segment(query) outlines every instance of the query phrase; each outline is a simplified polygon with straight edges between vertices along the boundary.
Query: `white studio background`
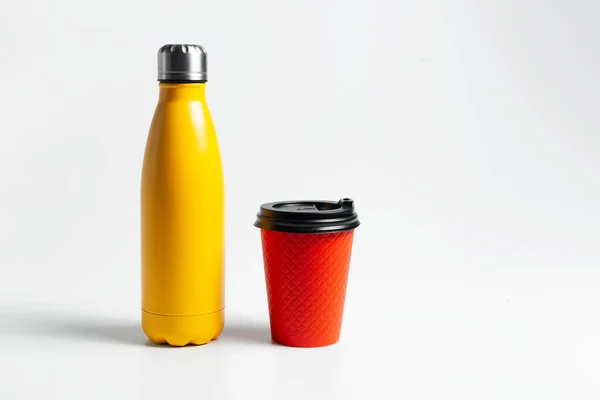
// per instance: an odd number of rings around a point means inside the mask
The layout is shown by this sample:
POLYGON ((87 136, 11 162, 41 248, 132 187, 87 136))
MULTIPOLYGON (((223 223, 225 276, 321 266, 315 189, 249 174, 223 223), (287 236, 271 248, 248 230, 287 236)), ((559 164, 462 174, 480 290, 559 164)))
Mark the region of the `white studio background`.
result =
POLYGON ((107 1, 2 1, 0 23, 0 399, 11 399, 318 398, 497 399, 600 399, 600 113, 600 50, 597 1, 439 0, 409 1, 107 1), (209 52, 208 98, 220 139, 227 191, 227 324, 221 339, 205 346, 176 349, 149 346, 140 328, 139 182, 146 135, 157 98, 156 51, 163 43, 201 43, 209 52), (321 349, 290 349, 270 344, 259 232, 251 225, 261 202, 297 198, 335 199, 353 197, 362 223, 356 234, 342 339, 338 345, 321 349))

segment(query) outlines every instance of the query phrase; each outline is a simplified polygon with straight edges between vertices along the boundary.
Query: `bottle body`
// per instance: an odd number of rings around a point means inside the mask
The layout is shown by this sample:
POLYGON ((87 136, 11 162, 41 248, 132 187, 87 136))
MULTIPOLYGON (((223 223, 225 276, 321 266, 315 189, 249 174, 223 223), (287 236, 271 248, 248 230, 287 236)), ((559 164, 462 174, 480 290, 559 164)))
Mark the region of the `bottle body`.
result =
POLYGON ((142 250, 142 326, 148 337, 155 342, 181 346, 188 344, 203 344, 217 338, 223 328, 224 304, 224 193, 221 163, 218 142, 210 113, 206 103, 204 83, 161 83, 159 100, 148 136, 142 173, 141 208, 142 250))

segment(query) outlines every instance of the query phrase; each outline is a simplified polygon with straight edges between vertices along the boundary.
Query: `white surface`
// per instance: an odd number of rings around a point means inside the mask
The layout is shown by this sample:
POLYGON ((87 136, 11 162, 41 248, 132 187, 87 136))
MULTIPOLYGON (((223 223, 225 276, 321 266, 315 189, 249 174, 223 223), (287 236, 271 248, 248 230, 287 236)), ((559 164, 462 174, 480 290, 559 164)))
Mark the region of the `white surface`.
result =
POLYGON ((521 399, 589 399, 600 398, 600 211, 599 158, 600 51, 597 1, 301 1, 118 1, 39 1, 6 3, 0 19, 0 277, 0 399, 63 399, 268 398, 521 399), (221 339, 206 346, 177 349, 149 346, 139 327, 139 178, 147 131, 157 98, 155 52, 166 42, 198 42, 209 50, 209 100, 221 142, 227 189, 227 326, 221 339), (270 345, 259 235, 251 223, 261 202, 293 198, 354 197, 363 224, 357 232, 341 343, 327 349, 299 350, 270 345))

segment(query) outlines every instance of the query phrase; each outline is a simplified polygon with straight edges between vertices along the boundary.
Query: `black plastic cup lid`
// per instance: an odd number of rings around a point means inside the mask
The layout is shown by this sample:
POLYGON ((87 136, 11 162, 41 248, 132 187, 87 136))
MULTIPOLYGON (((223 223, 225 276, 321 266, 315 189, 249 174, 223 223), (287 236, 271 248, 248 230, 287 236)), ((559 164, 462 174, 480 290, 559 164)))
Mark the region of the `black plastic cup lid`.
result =
POLYGON ((261 206, 254 225, 259 228, 269 230, 294 233, 327 233, 351 230, 360 225, 357 214, 354 209, 354 201, 345 197, 337 202, 331 201, 286 201, 266 203, 261 206))

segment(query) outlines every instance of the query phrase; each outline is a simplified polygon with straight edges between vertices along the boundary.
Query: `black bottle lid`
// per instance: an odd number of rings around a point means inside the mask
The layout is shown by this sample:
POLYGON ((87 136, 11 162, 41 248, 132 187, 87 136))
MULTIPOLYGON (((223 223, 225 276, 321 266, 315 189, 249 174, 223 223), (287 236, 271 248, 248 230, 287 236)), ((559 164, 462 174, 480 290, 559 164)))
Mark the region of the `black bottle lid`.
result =
POLYGON ((261 206, 254 225, 258 228, 275 231, 297 233, 327 233, 344 231, 354 229, 360 225, 357 214, 354 208, 354 201, 348 198, 337 201, 285 201, 266 203, 261 206))

